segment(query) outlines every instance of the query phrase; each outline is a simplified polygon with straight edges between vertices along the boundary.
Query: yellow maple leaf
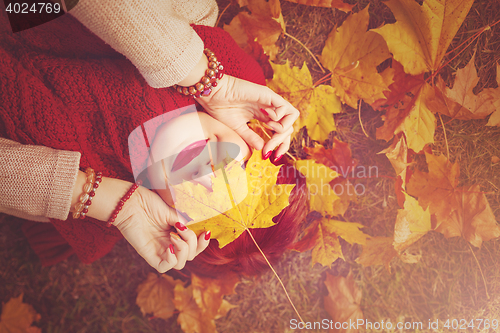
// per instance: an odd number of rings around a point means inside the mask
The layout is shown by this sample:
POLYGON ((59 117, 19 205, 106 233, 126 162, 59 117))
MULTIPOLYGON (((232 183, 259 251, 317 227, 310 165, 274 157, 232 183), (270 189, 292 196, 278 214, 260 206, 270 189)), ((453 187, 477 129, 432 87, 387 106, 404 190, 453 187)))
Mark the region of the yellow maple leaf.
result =
POLYGON ((393 70, 388 69, 379 74, 376 67, 386 59, 390 57, 389 51, 384 40, 380 35, 367 30, 369 18, 368 7, 360 12, 352 15, 339 28, 332 31, 327 40, 321 56, 321 63, 332 72, 332 85, 343 103, 356 109, 359 98, 370 104, 384 97, 384 93, 392 82, 393 70))
POLYGON ((392 11, 397 21, 395 24, 390 24, 371 30, 384 37, 389 49, 396 60, 403 64, 406 73, 416 75, 430 71, 434 72, 438 70, 448 47, 473 4, 474 0, 425 0, 421 6, 415 0, 390 0, 385 2, 392 11))
POLYGON ((155 317, 166 319, 170 318, 173 314, 175 310, 173 302, 174 295, 173 293, 175 285, 181 283, 179 280, 174 281, 174 279, 170 276, 163 274, 159 276, 153 273, 149 273, 147 279, 140 284, 137 289, 138 294, 136 299, 136 303, 139 307, 143 315, 150 313, 155 317))
POLYGON ((302 127, 306 126, 310 138, 323 142, 327 139, 330 132, 336 129, 333 117, 333 114, 341 112, 341 105, 331 86, 325 85, 314 86, 310 72, 305 62, 300 70, 298 67, 290 67, 288 62, 284 65, 271 64, 274 71, 273 79, 267 81, 267 86, 286 99, 300 111, 300 115, 294 124, 294 132, 296 135, 302 127))
POLYGON ((245 170, 236 163, 232 163, 228 168, 218 168, 212 181, 212 189, 208 189, 201 185, 188 182, 172 186, 175 194, 175 208, 185 213, 193 220, 187 226, 198 235, 206 231, 211 230, 211 238, 217 239, 221 248, 233 241, 249 228, 266 228, 274 225, 272 218, 279 214, 283 209, 289 205, 288 198, 295 185, 286 184, 280 185, 276 184, 279 166, 275 166, 268 160, 262 160, 261 151, 254 151, 246 165, 245 170))
POLYGON ((308 190, 310 209, 320 212, 323 215, 328 215, 332 216, 340 214, 334 210, 334 203, 341 198, 339 197, 329 183, 340 175, 338 173, 330 168, 324 165, 311 160, 299 160, 295 162, 295 168, 306 177, 306 183, 308 190))
POLYGON ((32 322, 40 319, 40 315, 35 312, 34 308, 30 305, 22 302, 23 294, 15 298, 11 298, 8 302, 3 305, 0 317, 0 333, 24 333, 29 330, 40 330, 37 327, 31 326, 32 322))
POLYGON ((431 216, 428 208, 425 210, 419 205, 417 200, 404 192, 405 198, 404 209, 398 210, 395 227, 394 238, 393 245, 396 251, 400 254, 407 248, 427 233, 431 228, 431 216))
POLYGON ((296 3, 304 5, 322 7, 331 8, 335 8, 345 12, 350 12, 354 6, 354 5, 346 3, 341 0, 287 0, 290 2, 296 3))
POLYGON ((318 263, 329 268, 333 262, 339 258, 344 259, 338 237, 342 238, 350 244, 360 244, 364 245, 369 237, 360 230, 364 226, 360 224, 351 222, 345 222, 326 218, 322 218, 313 222, 309 227, 304 230, 302 239, 293 246, 292 249, 301 252, 308 250, 312 248, 312 264, 318 263))

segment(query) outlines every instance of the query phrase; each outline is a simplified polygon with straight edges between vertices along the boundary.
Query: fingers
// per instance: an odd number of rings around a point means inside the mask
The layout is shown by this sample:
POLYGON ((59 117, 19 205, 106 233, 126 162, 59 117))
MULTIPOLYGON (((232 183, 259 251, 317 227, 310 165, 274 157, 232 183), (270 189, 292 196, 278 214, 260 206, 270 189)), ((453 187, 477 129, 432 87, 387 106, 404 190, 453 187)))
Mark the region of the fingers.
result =
POLYGON ((177 263, 177 259, 174 253, 170 251, 168 243, 162 241, 162 244, 160 252, 158 252, 151 242, 149 247, 139 254, 145 259, 148 264, 154 268, 160 273, 164 273, 169 270, 173 268, 177 263))
POLYGON ((285 132, 280 134, 276 132, 271 139, 267 142, 262 150, 263 157, 268 159, 271 155, 271 152, 276 149, 273 159, 273 163, 274 162, 286 153, 290 147, 291 135, 293 132, 293 126, 285 132))
POLYGON ((176 223, 175 226, 178 232, 178 235, 174 233, 170 233, 172 243, 177 261, 172 268, 180 270, 180 269, 184 268, 186 261, 191 261, 209 245, 210 239, 210 232, 203 233, 197 238, 194 232, 183 225, 179 223, 176 223))
POLYGON ((257 134, 253 131, 245 124, 246 125, 239 127, 241 128, 236 129, 236 132, 240 135, 243 140, 253 148, 257 150, 261 150, 263 148, 264 144, 264 140, 257 134))

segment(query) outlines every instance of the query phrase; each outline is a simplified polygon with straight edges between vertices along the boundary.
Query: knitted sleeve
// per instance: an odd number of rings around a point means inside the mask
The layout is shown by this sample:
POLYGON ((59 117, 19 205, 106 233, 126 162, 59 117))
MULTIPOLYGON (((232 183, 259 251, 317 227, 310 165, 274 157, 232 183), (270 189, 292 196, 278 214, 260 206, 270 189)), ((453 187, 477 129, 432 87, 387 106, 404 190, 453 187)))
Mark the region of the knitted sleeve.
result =
POLYGON ((73 191, 79 168, 80 156, 79 152, 57 150, 42 146, 24 145, 0 137, 0 212, 38 221, 46 221, 48 217, 64 220, 68 217, 73 191))
POLYGON ((90 30, 119 52, 126 56, 137 68, 151 87, 158 88, 168 87, 183 80, 201 59, 204 47, 201 39, 189 25, 193 24, 214 25, 217 15, 217 5, 215 0, 172 0, 168 1, 148 0, 81 0, 78 5, 69 12, 90 30))

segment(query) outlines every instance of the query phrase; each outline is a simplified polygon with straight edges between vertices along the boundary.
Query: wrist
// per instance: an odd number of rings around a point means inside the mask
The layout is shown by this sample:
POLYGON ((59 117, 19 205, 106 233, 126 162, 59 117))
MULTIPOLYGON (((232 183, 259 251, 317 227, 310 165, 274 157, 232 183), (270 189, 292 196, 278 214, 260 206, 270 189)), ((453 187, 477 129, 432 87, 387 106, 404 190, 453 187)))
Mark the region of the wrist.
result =
POLYGON ((190 73, 189 73, 187 77, 178 83, 176 84, 180 86, 186 87, 194 85, 201 80, 201 79, 205 74, 208 64, 208 60, 205 54, 206 53, 202 53, 202 56, 200 60, 190 73))

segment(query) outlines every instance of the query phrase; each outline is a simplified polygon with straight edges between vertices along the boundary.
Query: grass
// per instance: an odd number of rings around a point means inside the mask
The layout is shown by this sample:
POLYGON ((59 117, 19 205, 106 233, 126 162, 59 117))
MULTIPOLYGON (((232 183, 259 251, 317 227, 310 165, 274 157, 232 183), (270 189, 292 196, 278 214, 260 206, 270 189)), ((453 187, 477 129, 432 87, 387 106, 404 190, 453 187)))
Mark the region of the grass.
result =
MULTIPOLYGON (((411 247, 411 251, 422 256, 417 264, 406 264, 397 259, 393 259, 391 275, 381 266, 363 268, 354 261, 361 251, 361 247, 342 244, 347 261, 337 260, 330 269, 311 265, 311 253, 287 253, 276 268, 302 316, 308 321, 318 321, 329 316, 323 308, 323 297, 327 292, 323 284, 326 272, 345 276, 350 269, 363 293, 361 306, 367 320, 420 321, 426 324, 430 320, 500 318, 500 240, 494 240, 484 243, 480 250, 470 246, 460 238, 445 239, 441 234, 430 232, 411 247)), ((0 302, 23 293, 25 302, 33 305, 42 318, 36 324, 45 332, 182 332, 173 318, 168 321, 145 318, 135 304, 137 286, 153 271, 126 242, 119 242, 111 253, 91 265, 82 264, 74 257, 48 268, 42 267, 23 237, 19 219, 2 216, 0 222, 0 302)), ((480 184, 498 221, 500 217, 500 163, 492 164, 491 157, 500 155, 500 128, 485 127, 486 120, 464 121, 443 118, 444 128, 438 123, 433 151, 446 154, 445 131, 451 160, 460 164, 460 185, 480 184)), ((269 272, 259 277, 243 280, 228 301, 238 306, 225 317, 217 320, 218 332, 291 332, 288 323, 294 314, 273 274, 269 272)), ((394 176, 394 171, 384 155, 375 154, 388 146, 386 142, 375 139, 375 129, 382 124, 379 113, 364 105, 362 111, 363 124, 369 136, 365 136, 360 128, 357 111, 347 107, 344 113, 336 116, 337 130, 333 135, 349 144, 360 165, 378 167, 380 176, 394 176)), ((362 223, 369 234, 375 236, 392 236, 397 207, 393 179, 381 177, 361 180, 367 191, 346 213, 345 220, 362 223)), ((288 33, 301 41, 316 55, 320 55, 329 32, 336 26, 340 26, 347 14, 329 9, 304 6, 282 1, 282 9, 288 33)), ((483 34, 440 72, 451 87, 455 70, 464 67, 476 51, 476 65, 481 79, 477 89, 495 87, 495 66, 500 60, 500 24, 483 34)), ((483 27, 500 19, 500 2, 482 0, 476 1, 449 49, 453 49, 483 27)), ((307 63, 315 81, 324 75, 304 48, 287 36, 277 41, 281 49, 275 62, 282 63, 287 59, 297 66, 307 63)), ((370 4, 370 29, 394 21, 391 12, 381 1, 357 1, 356 12, 370 4)), ((228 23, 239 10, 233 3, 221 17, 221 24, 228 23)), ((291 149, 301 155, 302 140, 297 140, 291 149)), ((224 9, 229 2, 221 0, 218 5, 224 9)), ((423 162, 423 156, 417 156, 417 164, 423 162)))

